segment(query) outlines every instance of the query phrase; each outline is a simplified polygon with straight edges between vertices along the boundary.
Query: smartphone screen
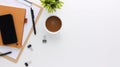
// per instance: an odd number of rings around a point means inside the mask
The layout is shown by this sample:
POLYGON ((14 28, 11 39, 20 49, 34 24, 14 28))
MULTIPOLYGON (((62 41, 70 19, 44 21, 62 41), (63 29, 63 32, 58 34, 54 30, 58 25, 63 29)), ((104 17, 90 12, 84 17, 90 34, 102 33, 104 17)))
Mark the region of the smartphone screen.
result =
POLYGON ((15 28, 14 23, 13 16, 10 14, 6 14, 8 15, 4 15, 0 16, 0 29, 2 37, 3 44, 7 45, 8 44, 17 43, 18 40, 17 39, 15 28))

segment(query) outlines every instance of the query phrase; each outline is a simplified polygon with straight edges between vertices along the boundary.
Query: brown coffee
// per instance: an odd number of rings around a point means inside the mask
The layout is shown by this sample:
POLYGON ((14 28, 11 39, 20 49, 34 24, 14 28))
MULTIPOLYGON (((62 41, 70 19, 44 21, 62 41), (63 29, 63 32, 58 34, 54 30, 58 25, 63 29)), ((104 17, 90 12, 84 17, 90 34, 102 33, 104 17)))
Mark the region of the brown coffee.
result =
POLYGON ((46 21, 46 27, 49 31, 53 32, 57 32, 61 27, 62 25, 61 21, 58 17, 54 16, 50 16, 46 21))

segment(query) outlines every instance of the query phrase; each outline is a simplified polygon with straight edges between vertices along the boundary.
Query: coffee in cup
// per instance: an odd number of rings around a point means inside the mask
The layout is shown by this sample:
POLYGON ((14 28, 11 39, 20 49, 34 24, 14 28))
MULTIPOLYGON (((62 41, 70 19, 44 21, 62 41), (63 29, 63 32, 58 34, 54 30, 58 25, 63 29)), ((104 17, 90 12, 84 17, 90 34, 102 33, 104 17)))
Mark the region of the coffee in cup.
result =
POLYGON ((48 31, 52 33, 56 33, 57 32, 61 29, 62 25, 62 23, 60 19, 61 18, 59 18, 56 16, 52 16, 48 17, 46 21, 45 26, 47 30, 48 31))

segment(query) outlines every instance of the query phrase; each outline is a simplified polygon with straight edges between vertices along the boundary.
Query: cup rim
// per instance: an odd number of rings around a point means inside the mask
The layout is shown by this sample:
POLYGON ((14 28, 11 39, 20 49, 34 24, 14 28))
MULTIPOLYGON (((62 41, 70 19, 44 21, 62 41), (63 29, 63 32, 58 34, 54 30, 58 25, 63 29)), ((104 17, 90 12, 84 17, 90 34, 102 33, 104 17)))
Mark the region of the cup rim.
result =
POLYGON ((50 15, 52 16, 47 17, 46 21, 45 20, 44 27, 45 29, 48 33, 55 34, 59 33, 62 27, 62 21, 59 17, 55 15, 50 15), (51 17, 54 16, 60 19, 61 23, 61 26, 59 30, 55 32, 49 31, 46 27, 46 23, 47 19, 51 17))

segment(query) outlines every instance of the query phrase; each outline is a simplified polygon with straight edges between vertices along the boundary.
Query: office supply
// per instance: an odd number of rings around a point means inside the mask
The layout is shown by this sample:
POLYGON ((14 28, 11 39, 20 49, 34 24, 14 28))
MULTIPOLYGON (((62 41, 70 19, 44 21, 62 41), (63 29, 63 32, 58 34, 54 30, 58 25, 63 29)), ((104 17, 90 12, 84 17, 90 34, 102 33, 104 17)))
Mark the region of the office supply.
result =
POLYGON ((23 64, 27 67, 33 62, 29 61, 27 62, 26 62, 23 64))
MULTIPOLYGON (((8 14, 11 14, 13 17, 14 24, 16 32, 17 38, 18 43, 17 41, 18 45, 14 44, 10 44, 7 46, 17 47, 18 48, 22 47, 22 42, 24 27, 24 21, 26 13, 26 9, 17 7, 15 7, 7 5, 1 5, 0 3, 0 16, 8 14)), ((0 45, 3 46, 4 46, 4 43, 2 41, 2 37, 0 34, 0 45)), ((8 31, 8 32, 6 31, 8 30, 4 31, 8 33, 9 33, 9 28, 8 31)), ((9 27, 10 23, 8 26, 9 27)), ((3 35, 4 35, 4 33, 2 34, 3 35)), ((3 30, 5 30, 4 28, 3 30)), ((2 31, 0 32, 2 33, 2 31)), ((7 35, 9 34, 5 34, 7 35)), ((7 37, 8 39, 8 35, 7 37)), ((13 25, 13 24, 12 23, 12 25, 13 25)), ((6 28, 7 28, 7 27, 6 26, 6 28)), ((12 34, 11 35, 12 37, 12 34)), ((7 36, 4 36, 5 37, 7 36)), ((8 41, 9 41, 10 40, 8 40, 8 41)))
POLYGON ((31 7, 32 6, 32 2, 30 2, 26 0, 15 0, 18 2, 22 4, 23 5, 28 6, 26 7, 31 7))
MULTIPOLYGON (((26 6, 15 0, 0 0, 0 5, 14 6, 15 7, 19 8, 26 9, 26 13, 27 23, 24 24, 24 28, 22 40, 22 48, 18 49, 19 48, 15 48, 4 46, 0 46, 0 53, 3 53, 8 51, 12 51, 12 54, 8 55, 9 56, 5 56, 3 57, 15 63, 17 63, 25 47, 30 36, 33 31, 32 25, 33 27, 32 22, 30 10, 31 9, 27 6, 26 6)), ((35 15, 34 13, 35 17, 35 23, 37 23, 37 22, 40 17, 43 10, 44 9, 40 6, 32 2, 33 5, 31 6, 34 10, 35 15)), ((24 0, 20 0, 22 1, 24 0)), ((15 13, 15 10, 14 11, 15 13)))
POLYGON ((0 16, 0 27, 2 38, 3 44, 8 45, 9 44, 16 43, 16 45, 18 41, 17 38, 15 29, 13 17, 11 14, 8 14, 0 16))
POLYGON ((0 56, 5 56, 12 53, 11 51, 8 52, 0 54, 0 56))
POLYGON ((31 6, 30 11, 31 9, 31 14, 33 26, 34 33, 36 36, 36 30, 34 18, 34 12, 31 6))
POLYGON ((32 45, 30 44, 26 47, 29 49, 32 51, 33 51, 32 45))
POLYGON ((31 2, 27 0, 23 0, 25 1, 32 5, 32 2, 31 2))
POLYGON ((36 27, 35 27, 34 12, 32 8, 32 2, 29 1, 28 0, 24 0, 25 2, 22 1, 18 1, 23 4, 29 7, 30 7, 31 17, 32 18, 32 23, 33 23, 33 30, 34 30, 34 33, 36 35, 36 27), (26 4, 25 2, 27 2, 26 4))
POLYGON ((29 66, 27 62, 26 62, 23 64, 27 67, 29 66))
POLYGON ((44 34, 42 42, 45 43, 47 43, 46 36, 44 34))

